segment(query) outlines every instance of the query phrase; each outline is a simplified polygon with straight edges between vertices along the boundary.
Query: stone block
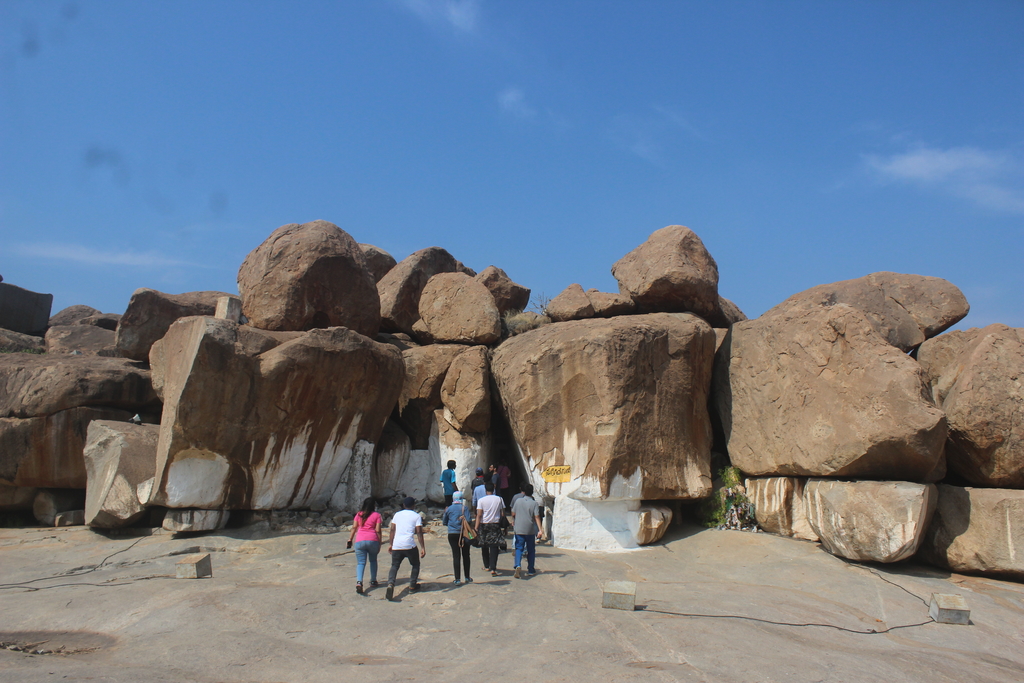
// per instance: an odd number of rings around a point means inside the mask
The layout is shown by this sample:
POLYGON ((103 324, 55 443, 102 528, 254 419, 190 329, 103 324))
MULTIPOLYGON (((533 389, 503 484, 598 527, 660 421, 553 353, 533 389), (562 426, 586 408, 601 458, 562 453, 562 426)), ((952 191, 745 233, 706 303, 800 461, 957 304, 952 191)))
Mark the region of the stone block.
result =
POLYGON ((929 611, 929 616, 938 623, 958 624, 965 625, 969 624, 970 611, 965 599, 961 595, 939 594, 932 594, 929 611))
POLYGON ((81 526, 85 524, 85 510, 73 510, 58 513, 55 517, 54 527, 81 526))
POLYGON ((169 509, 162 523, 162 528, 175 533, 209 531, 225 528, 230 515, 230 510, 180 509, 169 509))
POLYGON ((48 327, 52 303, 53 295, 33 292, 7 283, 0 283, 0 328, 24 334, 36 334, 40 335, 45 332, 48 327))
POLYGON ((214 317, 221 319, 225 319, 237 323, 240 321, 241 313, 241 302, 240 297, 228 296, 218 298, 214 317))
POLYGON ((176 563, 176 578, 183 579, 212 578, 212 568, 211 557, 209 553, 203 554, 195 554, 186 556, 176 563))
POLYGON ((609 581, 604 585, 602 608, 617 609, 631 611, 635 610, 636 592, 636 583, 629 581, 609 581))

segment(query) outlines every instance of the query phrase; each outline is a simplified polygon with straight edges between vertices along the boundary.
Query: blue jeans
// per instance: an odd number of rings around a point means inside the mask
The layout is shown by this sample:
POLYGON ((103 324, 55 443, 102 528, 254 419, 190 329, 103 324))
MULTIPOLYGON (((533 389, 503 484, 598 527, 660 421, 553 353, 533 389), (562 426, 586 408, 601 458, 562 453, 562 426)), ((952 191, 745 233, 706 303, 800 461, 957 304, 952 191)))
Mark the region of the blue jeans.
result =
POLYGON ((536 540, 535 535, 531 534, 521 535, 523 534, 515 534, 515 546, 514 567, 521 567, 521 561, 525 549, 527 555, 528 565, 527 571, 531 574, 536 573, 535 562, 536 553, 535 544, 536 540))
POLYGON ((359 541, 354 544, 357 562, 357 582, 362 583, 366 563, 369 558, 371 580, 376 582, 378 565, 377 558, 381 544, 379 541, 368 541, 359 541))

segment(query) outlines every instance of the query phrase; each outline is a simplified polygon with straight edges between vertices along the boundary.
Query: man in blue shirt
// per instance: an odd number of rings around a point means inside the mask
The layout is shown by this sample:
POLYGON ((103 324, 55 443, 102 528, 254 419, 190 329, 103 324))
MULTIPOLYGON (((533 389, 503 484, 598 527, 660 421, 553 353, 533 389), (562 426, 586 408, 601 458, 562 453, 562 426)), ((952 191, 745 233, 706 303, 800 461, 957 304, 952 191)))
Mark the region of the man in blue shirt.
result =
POLYGON ((447 468, 441 473, 440 480, 442 484, 446 507, 451 505, 453 501, 453 493, 458 490, 455 480, 455 473, 456 461, 450 459, 447 463, 447 468))

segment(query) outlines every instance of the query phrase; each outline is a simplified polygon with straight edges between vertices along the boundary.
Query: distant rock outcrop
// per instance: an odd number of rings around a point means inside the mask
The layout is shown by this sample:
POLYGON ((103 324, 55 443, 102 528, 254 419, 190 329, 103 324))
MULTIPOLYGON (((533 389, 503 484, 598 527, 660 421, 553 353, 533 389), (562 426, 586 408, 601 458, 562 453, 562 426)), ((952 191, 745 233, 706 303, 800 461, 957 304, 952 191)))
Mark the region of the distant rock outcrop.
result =
POLYGON ((139 361, 148 361, 149 351, 153 344, 164 336, 172 323, 182 317, 202 315, 214 315, 218 299, 230 295, 226 293, 214 291, 190 292, 177 295, 168 294, 150 289, 140 288, 133 293, 126 310, 120 320, 117 328, 115 342, 118 349, 124 357, 139 361))
POLYGON ((238 272, 238 283, 243 313, 254 327, 278 331, 301 330, 343 326, 372 338, 380 328, 380 303, 374 278, 368 269, 363 251, 353 238, 334 224, 319 220, 303 224, 291 224, 280 227, 246 257, 238 272))
POLYGON ((363 253, 366 261, 366 266, 373 278, 375 283, 379 282, 397 263, 394 257, 387 252, 373 245, 360 243, 359 246, 363 253))
POLYGON ((420 317, 419 306, 420 295, 430 278, 439 273, 466 272, 466 268, 444 249, 437 247, 431 247, 416 252, 401 261, 386 274, 377 284, 380 300, 381 326, 384 331, 413 334, 413 326, 420 317))
POLYGON ((0 328, 20 333, 41 336, 48 327, 53 295, 34 292, 6 283, 0 282, 0 328))

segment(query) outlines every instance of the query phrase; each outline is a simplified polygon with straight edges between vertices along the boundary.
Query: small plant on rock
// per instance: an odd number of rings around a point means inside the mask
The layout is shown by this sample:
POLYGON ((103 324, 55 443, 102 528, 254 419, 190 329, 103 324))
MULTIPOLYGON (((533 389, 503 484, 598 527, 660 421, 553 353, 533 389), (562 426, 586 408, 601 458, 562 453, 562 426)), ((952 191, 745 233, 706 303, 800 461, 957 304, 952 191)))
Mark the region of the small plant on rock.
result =
POLYGON ((742 483, 742 473, 737 467, 729 466, 722 469, 719 473, 720 486, 713 491, 712 496, 699 505, 697 511, 698 517, 705 526, 712 528, 754 531, 758 530, 753 504, 747 498, 745 488, 742 483))
POLYGON ((550 318, 532 311, 517 311, 513 310, 505 313, 502 318, 502 334, 503 338, 517 335, 530 330, 535 329, 551 322, 550 318))

